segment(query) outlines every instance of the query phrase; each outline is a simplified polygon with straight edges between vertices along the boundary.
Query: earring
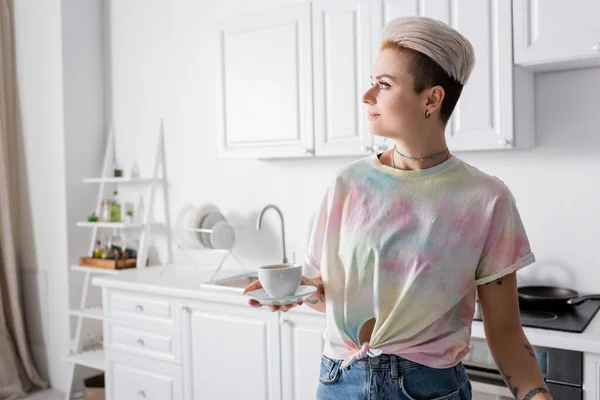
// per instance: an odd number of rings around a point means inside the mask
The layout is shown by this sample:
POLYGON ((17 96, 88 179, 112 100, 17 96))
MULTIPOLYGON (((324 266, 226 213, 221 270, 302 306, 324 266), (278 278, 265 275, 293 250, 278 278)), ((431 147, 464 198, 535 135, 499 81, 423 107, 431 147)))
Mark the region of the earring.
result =
POLYGON ((428 119, 430 118, 431 114, 427 112, 429 111, 425 110, 425 118, 428 119))

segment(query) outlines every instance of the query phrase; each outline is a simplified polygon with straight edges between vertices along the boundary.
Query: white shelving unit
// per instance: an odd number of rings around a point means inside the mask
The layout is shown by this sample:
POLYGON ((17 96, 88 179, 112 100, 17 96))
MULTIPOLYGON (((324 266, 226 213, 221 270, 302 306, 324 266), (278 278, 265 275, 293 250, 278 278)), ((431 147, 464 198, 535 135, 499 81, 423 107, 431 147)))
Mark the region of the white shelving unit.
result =
MULTIPOLYGON (((148 246, 152 231, 152 226, 156 225, 152 220, 152 212, 157 189, 162 189, 164 200, 165 223, 167 227, 168 260, 165 265, 172 264, 173 254, 171 232, 171 225, 167 187, 164 139, 164 126, 161 120, 158 143, 153 168, 153 175, 148 178, 136 178, 112 177, 111 162, 114 156, 114 132, 111 128, 108 136, 101 175, 97 177, 83 178, 84 183, 99 184, 96 205, 96 215, 100 215, 101 202, 105 198, 107 185, 143 185, 147 190, 144 203, 146 207, 141 223, 107 222, 91 222, 83 221, 75 223, 77 227, 92 229, 87 255, 92 256, 98 234, 98 229, 126 230, 139 230, 139 245, 136 262, 136 268, 144 268, 147 262, 148 246)), ((76 318, 75 336, 70 354, 62 359, 70 363, 69 379, 66 399, 71 400, 73 393, 73 380, 76 368, 81 365, 103 371, 105 367, 104 351, 101 347, 89 349, 83 349, 82 340, 82 332, 83 324, 88 320, 103 320, 103 310, 100 304, 91 305, 87 304, 88 291, 92 274, 118 274, 120 270, 110 270, 77 265, 71 265, 71 271, 85 273, 81 297, 78 309, 69 309, 69 315, 76 318)))
POLYGON ((93 222, 81 221, 76 223, 77 228, 78 227, 100 228, 119 229, 134 229, 141 228, 146 224, 140 223, 132 223, 134 224, 129 223, 113 222, 93 222))

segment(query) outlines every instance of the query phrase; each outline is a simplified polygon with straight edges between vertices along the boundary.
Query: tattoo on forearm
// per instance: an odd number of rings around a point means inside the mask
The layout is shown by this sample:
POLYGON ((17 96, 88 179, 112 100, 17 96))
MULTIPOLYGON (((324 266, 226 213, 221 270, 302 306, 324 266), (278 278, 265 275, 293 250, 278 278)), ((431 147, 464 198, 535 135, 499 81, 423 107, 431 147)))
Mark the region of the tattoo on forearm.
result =
POLYGON ((528 392, 523 399, 524 400, 529 400, 533 399, 536 394, 545 393, 549 393, 548 390, 542 387, 538 387, 538 388, 533 389, 528 392))
POLYGON ((518 387, 513 386, 511 380, 512 376, 509 376, 505 374, 499 361, 498 358, 495 358, 496 362, 497 365, 501 374, 506 381, 508 385, 509 389, 515 398, 516 399, 518 399, 518 393, 519 391, 518 387))
POLYGON ((309 303, 314 305, 319 303, 319 301, 321 302, 325 302, 324 290, 324 286, 323 284, 319 284, 317 287, 317 290, 318 298, 314 300, 305 299, 305 301, 309 303))
POLYGON ((500 278, 494 281, 489 282, 485 284, 486 286, 490 284, 495 282, 496 284, 501 286, 503 281, 503 278, 500 278))
POLYGON ((535 359, 536 358, 535 353, 533 349, 530 345, 526 343, 524 346, 528 351, 531 357, 535 359))

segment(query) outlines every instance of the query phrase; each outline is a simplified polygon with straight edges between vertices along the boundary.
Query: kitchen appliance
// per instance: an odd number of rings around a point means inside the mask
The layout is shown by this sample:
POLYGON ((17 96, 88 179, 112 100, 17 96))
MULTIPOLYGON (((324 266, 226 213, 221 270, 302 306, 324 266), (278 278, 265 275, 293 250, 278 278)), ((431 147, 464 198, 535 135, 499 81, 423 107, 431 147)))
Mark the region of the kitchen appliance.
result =
MULTIPOLYGON (((522 326, 577 333, 582 333, 586 328, 600 308, 600 300, 594 300, 590 299, 574 305, 569 305, 565 299, 550 301, 532 301, 524 299, 520 295, 519 302, 520 317, 522 326)), ((568 400, 582 400, 583 364, 583 353, 578 351, 532 346, 548 388, 555 399, 568 400)), ((471 351, 463 361, 473 389, 473 400, 508 400, 514 398, 504 382, 496 366, 492 355, 484 339, 471 338, 471 351)), ((473 319, 481 321, 482 317, 478 301, 473 319)))
MULTIPOLYGON (((582 385, 583 381, 583 353, 578 351, 548 348, 539 346, 532 346, 539 366, 549 391, 555 399, 566 400, 583 400, 583 395, 582 385)), ((472 386, 472 400, 510 400, 514 398, 505 383, 495 363, 491 352, 485 340, 477 338, 471 338, 471 352, 462 360, 472 386)))
MULTIPOLYGON (((583 332, 600 308, 600 300, 588 300, 578 305, 544 303, 530 302, 519 300, 519 305, 521 321, 522 326, 554 330, 577 333, 583 332)), ((479 304, 477 305, 473 319, 481 321, 482 319, 479 304)))
POLYGON ((600 300, 600 294, 581 296, 579 296, 578 292, 571 289, 549 286, 523 286, 518 288, 518 294, 519 298, 526 302, 545 303, 552 303, 556 304, 565 303, 569 305, 577 305, 589 300, 600 300))

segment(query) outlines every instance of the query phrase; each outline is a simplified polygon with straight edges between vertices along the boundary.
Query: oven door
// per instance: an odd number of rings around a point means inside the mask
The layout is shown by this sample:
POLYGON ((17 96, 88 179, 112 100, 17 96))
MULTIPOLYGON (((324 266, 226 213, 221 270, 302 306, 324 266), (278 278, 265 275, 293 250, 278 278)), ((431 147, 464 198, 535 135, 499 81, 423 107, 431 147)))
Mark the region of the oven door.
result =
MULTIPOLYGON (((477 370, 473 370, 468 368, 466 369, 472 388, 472 400, 513 400, 514 398, 499 375, 493 373, 477 370)), ((550 393, 555 399, 568 400, 583 400, 583 392, 581 388, 557 383, 550 382, 546 380, 546 384, 550 393)))
MULTIPOLYGON (((564 400, 583 400, 582 387, 582 353, 577 351, 547 348, 534 345, 534 350, 547 387, 554 398, 564 400)), ((502 378, 496 366, 492 355, 484 339, 471 338, 471 351, 462 361, 471 382, 473 400, 510 400, 514 398, 502 378)))
POLYGON ((514 398, 502 379, 500 375, 489 372, 478 370, 474 370, 466 367, 467 374, 472 388, 472 400, 513 400, 514 398))

